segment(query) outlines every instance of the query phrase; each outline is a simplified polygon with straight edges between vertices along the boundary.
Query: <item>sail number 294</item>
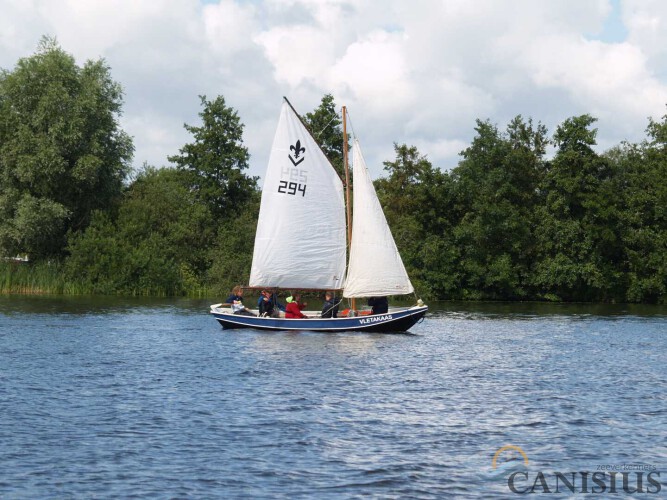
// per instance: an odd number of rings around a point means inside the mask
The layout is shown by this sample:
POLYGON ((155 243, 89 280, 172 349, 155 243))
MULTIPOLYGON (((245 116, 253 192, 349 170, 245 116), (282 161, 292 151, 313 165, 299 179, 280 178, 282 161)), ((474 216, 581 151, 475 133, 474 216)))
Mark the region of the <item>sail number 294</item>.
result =
POLYGON ((297 196, 300 193, 303 198, 306 193, 307 171, 302 169, 292 168, 287 167, 282 169, 281 176, 283 179, 288 177, 288 180, 282 180, 279 182, 278 193, 293 195, 297 196))
POLYGON ((294 182, 282 181, 281 180, 278 188, 278 192, 292 195, 296 195, 297 193, 301 193, 302 197, 305 196, 306 190, 306 184, 302 184, 294 182))

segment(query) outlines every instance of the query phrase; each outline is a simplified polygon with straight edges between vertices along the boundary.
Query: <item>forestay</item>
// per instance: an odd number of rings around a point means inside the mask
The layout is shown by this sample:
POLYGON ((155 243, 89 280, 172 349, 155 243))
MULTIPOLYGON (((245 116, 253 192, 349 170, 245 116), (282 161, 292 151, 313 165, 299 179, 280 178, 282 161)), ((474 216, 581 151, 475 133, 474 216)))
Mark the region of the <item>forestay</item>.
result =
POLYGON ((378 199, 357 140, 353 145, 353 205, 354 213, 348 274, 344 290, 344 296, 349 298, 408 294, 414 291, 400 256, 378 199))
POLYGON ((254 287, 270 287, 312 289, 341 289, 344 282, 346 251, 346 230, 343 185, 336 172, 288 103, 284 101, 264 180, 249 286, 254 287))

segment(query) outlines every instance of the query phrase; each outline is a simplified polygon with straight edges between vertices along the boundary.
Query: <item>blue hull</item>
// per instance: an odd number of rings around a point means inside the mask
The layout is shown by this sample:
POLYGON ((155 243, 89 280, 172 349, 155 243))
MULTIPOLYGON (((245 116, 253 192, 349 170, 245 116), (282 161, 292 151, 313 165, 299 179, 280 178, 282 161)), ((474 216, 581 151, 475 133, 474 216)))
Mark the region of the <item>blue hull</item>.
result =
POLYGON ((284 318, 266 318, 237 315, 227 312, 210 311, 221 325, 224 329, 249 328, 274 331, 297 330, 305 330, 323 332, 350 331, 383 332, 381 333, 405 332, 425 316, 428 307, 424 306, 395 311, 390 311, 386 314, 339 318, 288 319, 284 318))

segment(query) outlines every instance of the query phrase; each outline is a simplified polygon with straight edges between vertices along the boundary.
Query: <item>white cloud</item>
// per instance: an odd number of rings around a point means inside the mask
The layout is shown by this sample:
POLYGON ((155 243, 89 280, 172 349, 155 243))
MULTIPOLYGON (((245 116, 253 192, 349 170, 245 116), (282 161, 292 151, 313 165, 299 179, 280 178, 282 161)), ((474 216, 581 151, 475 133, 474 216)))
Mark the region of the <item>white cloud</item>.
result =
POLYGON ((251 5, 240 5, 231 0, 222 0, 217 4, 205 5, 203 13, 206 37, 213 52, 231 57, 239 52, 252 46, 251 35, 258 30, 256 23, 257 13, 255 7, 251 5))
POLYGON ((325 33, 311 26, 299 25, 300 26, 279 27, 260 34, 255 40, 263 46, 267 57, 274 67, 274 75, 278 82, 283 82, 292 87, 296 87, 305 82, 314 81, 327 70, 333 58, 331 53, 333 47, 325 33))
POLYGON ((19 57, 32 54, 42 34, 52 34, 80 61, 104 56, 112 68, 112 74, 127 90, 123 126, 135 139, 135 163, 165 164, 167 156, 176 153, 189 138, 181 125, 198 122, 199 94, 223 95, 245 123, 245 139, 251 153, 252 173, 262 175, 282 98, 286 94, 303 114, 313 109, 325 93, 333 92, 338 104, 347 104, 373 175, 382 174, 382 161, 393 159, 393 142, 414 144, 438 166, 455 166, 458 153, 471 142, 476 118, 489 119, 503 127, 516 113, 542 121, 552 130, 567 117, 588 112, 599 117, 600 145, 606 147, 625 139, 641 141, 648 116, 663 116, 667 99, 667 4, 658 0, 626 0, 617 13, 611 0, 540 2, 521 0, 513 2, 454 0, 384 0, 226 0, 202 2, 193 0, 0 0, 0 67, 11 69, 19 57), (605 29, 611 16, 625 27, 624 39, 609 43, 597 38, 605 29))
POLYGON ((623 21, 628 30, 628 41, 637 46, 650 57, 658 56, 667 52, 667 3, 660 0, 628 0, 623 2, 623 21))
POLYGON ((414 95, 403 52, 404 35, 388 33, 384 31, 374 31, 358 41, 349 45, 344 55, 332 66, 325 79, 338 93, 343 94, 357 103, 363 103, 379 118, 383 118, 412 104, 414 95))

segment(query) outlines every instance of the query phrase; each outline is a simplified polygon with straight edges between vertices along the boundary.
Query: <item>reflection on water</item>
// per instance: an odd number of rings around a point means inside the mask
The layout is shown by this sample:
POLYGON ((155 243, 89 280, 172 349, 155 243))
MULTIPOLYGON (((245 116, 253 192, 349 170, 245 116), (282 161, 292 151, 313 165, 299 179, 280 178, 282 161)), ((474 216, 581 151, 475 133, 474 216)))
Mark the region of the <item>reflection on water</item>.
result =
POLYGON ((431 314, 408 335, 294 332, 223 331, 208 313, 208 300, 136 299, 85 297, 0 297, 0 486, 0 497, 269 497, 273 496, 343 498, 359 495, 417 497, 508 497, 507 476, 523 464, 504 453, 495 470, 490 466, 495 452, 507 444, 520 446, 530 459, 528 470, 592 470, 598 464, 649 463, 666 471, 667 415, 667 316, 665 307, 454 303, 431 304, 431 314))
POLYGON ((531 318, 549 316, 561 316, 571 318, 630 316, 643 317, 667 317, 667 305, 623 304, 549 303, 537 302, 438 302, 429 305, 431 311, 437 316, 452 314, 467 317, 501 317, 506 316, 512 319, 531 318))
MULTIPOLYGON (((132 313, 138 310, 157 310, 174 309, 181 313, 185 312, 198 314, 207 310, 210 304, 216 302, 216 299, 158 298, 145 297, 89 296, 37 295, 33 296, 19 295, 0 295, 0 313, 7 314, 17 313, 56 314, 104 314, 120 312, 132 313)), ((451 316, 468 318, 497 317, 507 316, 512 319, 528 318, 557 315, 567 317, 605 317, 624 316, 647 317, 667 317, 667 305, 625 304, 602 304, 570 303, 566 304, 535 302, 466 302, 445 301, 428 303, 431 317, 444 317, 451 316)), ((322 303, 315 298, 309 298, 312 310, 319 310, 322 303)), ((255 304, 256 297, 248 296, 245 301, 251 305, 255 304)))
MULTIPOLYGON (((382 343, 386 341, 385 336, 377 334, 360 335, 350 332, 333 333, 324 335, 316 332, 304 332, 287 331, 283 332, 257 332, 249 346, 258 353, 263 353, 298 357, 305 355, 320 355, 329 351, 352 355, 362 355, 377 352, 377 346, 378 342, 382 343)), ((240 332, 229 332, 228 335, 238 335, 240 332)))
POLYGON ((113 296, 68 296, 58 295, 54 296, 42 295, 0 295, 0 313, 7 315, 19 314, 48 314, 85 315, 90 314, 99 315, 123 313, 132 314, 149 310, 165 310, 177 308, 179 312, 197 307, 205 301, 137 297, 132 298, 113 296))

